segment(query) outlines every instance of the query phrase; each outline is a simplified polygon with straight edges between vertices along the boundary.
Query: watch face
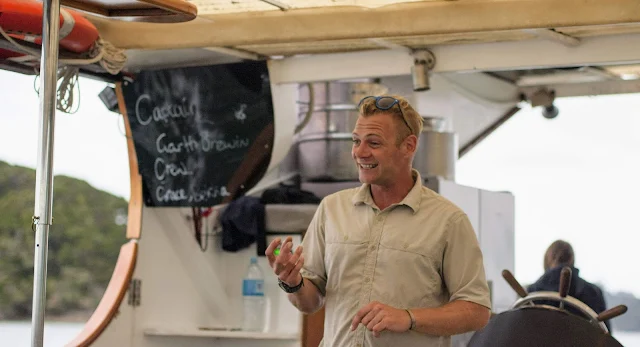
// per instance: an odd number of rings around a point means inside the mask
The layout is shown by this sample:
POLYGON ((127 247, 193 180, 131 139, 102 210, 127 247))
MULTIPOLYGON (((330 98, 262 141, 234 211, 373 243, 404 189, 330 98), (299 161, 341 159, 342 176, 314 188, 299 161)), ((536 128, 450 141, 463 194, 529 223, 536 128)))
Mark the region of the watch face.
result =
POLYGON ((283 282, 279 282, 279 285, 285 292, 289 293, 291 292, 291 288, 286 284, 283 282))

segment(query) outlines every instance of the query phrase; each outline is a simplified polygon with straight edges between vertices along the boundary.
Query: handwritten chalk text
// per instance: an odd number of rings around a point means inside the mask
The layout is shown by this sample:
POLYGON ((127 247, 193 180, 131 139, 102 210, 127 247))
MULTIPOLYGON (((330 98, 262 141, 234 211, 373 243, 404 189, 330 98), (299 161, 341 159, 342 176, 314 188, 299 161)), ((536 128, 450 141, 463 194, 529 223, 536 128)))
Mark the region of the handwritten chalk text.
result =
POLYGON ((168 104, 160 106, 156 106, 152 107, 151 98, 148 94, 142 94, 137 100, 135 106, 135 112, 138 122, 142 125, 149 125, 152 121, 168 123, 172 119, 184 119, 195 116, 197 110, 195 104, 190 105, 184 104, 177 105, 175 104, 168 104), (151 108, 151 112, 147 111, 151 108))
POLYGON ((203 189, 187 191, 183 188, 179 189, 168 189, 161 185, 156 188, 156 199, 160 202, 176 202, 185 201, 197 203, 221 197, 229 196, 230 194, 225 186, 219 187, 210 187, 203 189))
POLYGON ((184 162, 180 162, 178 165, 171 163, 167 163, 163 158, 156 158, 154 165, 154 169, 155 175, 157 179, 162 181, 168 176, 174 177, 181 176, 189 176, 193 175, 193 172, 189 170, 184 162))

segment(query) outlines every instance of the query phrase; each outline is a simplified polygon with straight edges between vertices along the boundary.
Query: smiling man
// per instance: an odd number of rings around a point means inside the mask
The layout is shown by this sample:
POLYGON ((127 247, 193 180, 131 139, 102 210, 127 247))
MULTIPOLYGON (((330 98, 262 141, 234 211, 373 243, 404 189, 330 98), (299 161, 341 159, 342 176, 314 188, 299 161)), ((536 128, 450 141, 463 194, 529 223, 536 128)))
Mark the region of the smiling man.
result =
POLYGON ((274 240, 267 249, 266 254, 283 290, 289 293, 289 300, 303 313, 313 313, 325 305, 325 314, 323 347, 401 346, 406 347, 451 346, 450 336, 480 329, 487 324, 490 314, 490 301, 481 252, 473 229, 466 214, 451 202, 425 187, 419 173, 411 167, 422 128, 422 118, 405 99, 394 96, 368 96, 359 103, 360 114, 353 132, 352 156, 359 172, 360 187, 337 192, 323 199, 308 229, 302 245, 293 250, 291 238, 274 240), (282 250, 277 257, 273 252, 279 245, 282 250))

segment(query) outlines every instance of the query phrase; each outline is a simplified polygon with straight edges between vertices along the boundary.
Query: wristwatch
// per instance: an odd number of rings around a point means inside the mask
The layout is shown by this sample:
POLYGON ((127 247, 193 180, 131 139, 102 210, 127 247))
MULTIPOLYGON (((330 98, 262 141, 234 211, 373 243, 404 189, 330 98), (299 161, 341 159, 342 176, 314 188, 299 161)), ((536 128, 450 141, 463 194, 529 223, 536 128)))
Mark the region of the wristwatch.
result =
POLYGON ((303 287, 304 281, 304 276, 301 281, 298 285, 292 287, 288 285, 284 282, 278 278, 278 283, 279 287, 283 289, 286 293, 294 293, 301 289, 303 287))

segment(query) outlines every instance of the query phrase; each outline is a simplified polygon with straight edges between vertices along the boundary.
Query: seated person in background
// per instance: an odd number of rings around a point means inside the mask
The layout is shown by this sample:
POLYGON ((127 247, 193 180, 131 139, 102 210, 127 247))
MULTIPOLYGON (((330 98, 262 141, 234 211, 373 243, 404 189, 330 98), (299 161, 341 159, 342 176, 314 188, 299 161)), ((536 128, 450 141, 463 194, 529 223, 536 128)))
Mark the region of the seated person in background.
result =
MULTIPOLYGON (((557 240, 550 245, 545 254, 544 259, 544 267, 545 273, 533 284, 527 288, 528 293, 539 291, 559 291, 560 274, 563 267, 567 266, 571 268, 572 274, 568 295, 579 300, 591 308, 598 314, 606 310, 605 300, 601 289, 597 286, 579 277, 579 270, 574 267, 575 258, 572 246, 567 242, 561 240, 557 240)), ((571 307, 564 306, 568 311, 581 315, 571 307)), ((543 302, 558 307, 558 302, 543 302)), ((611 330, 610 321, 605 321, 607 328, 611 330)))

